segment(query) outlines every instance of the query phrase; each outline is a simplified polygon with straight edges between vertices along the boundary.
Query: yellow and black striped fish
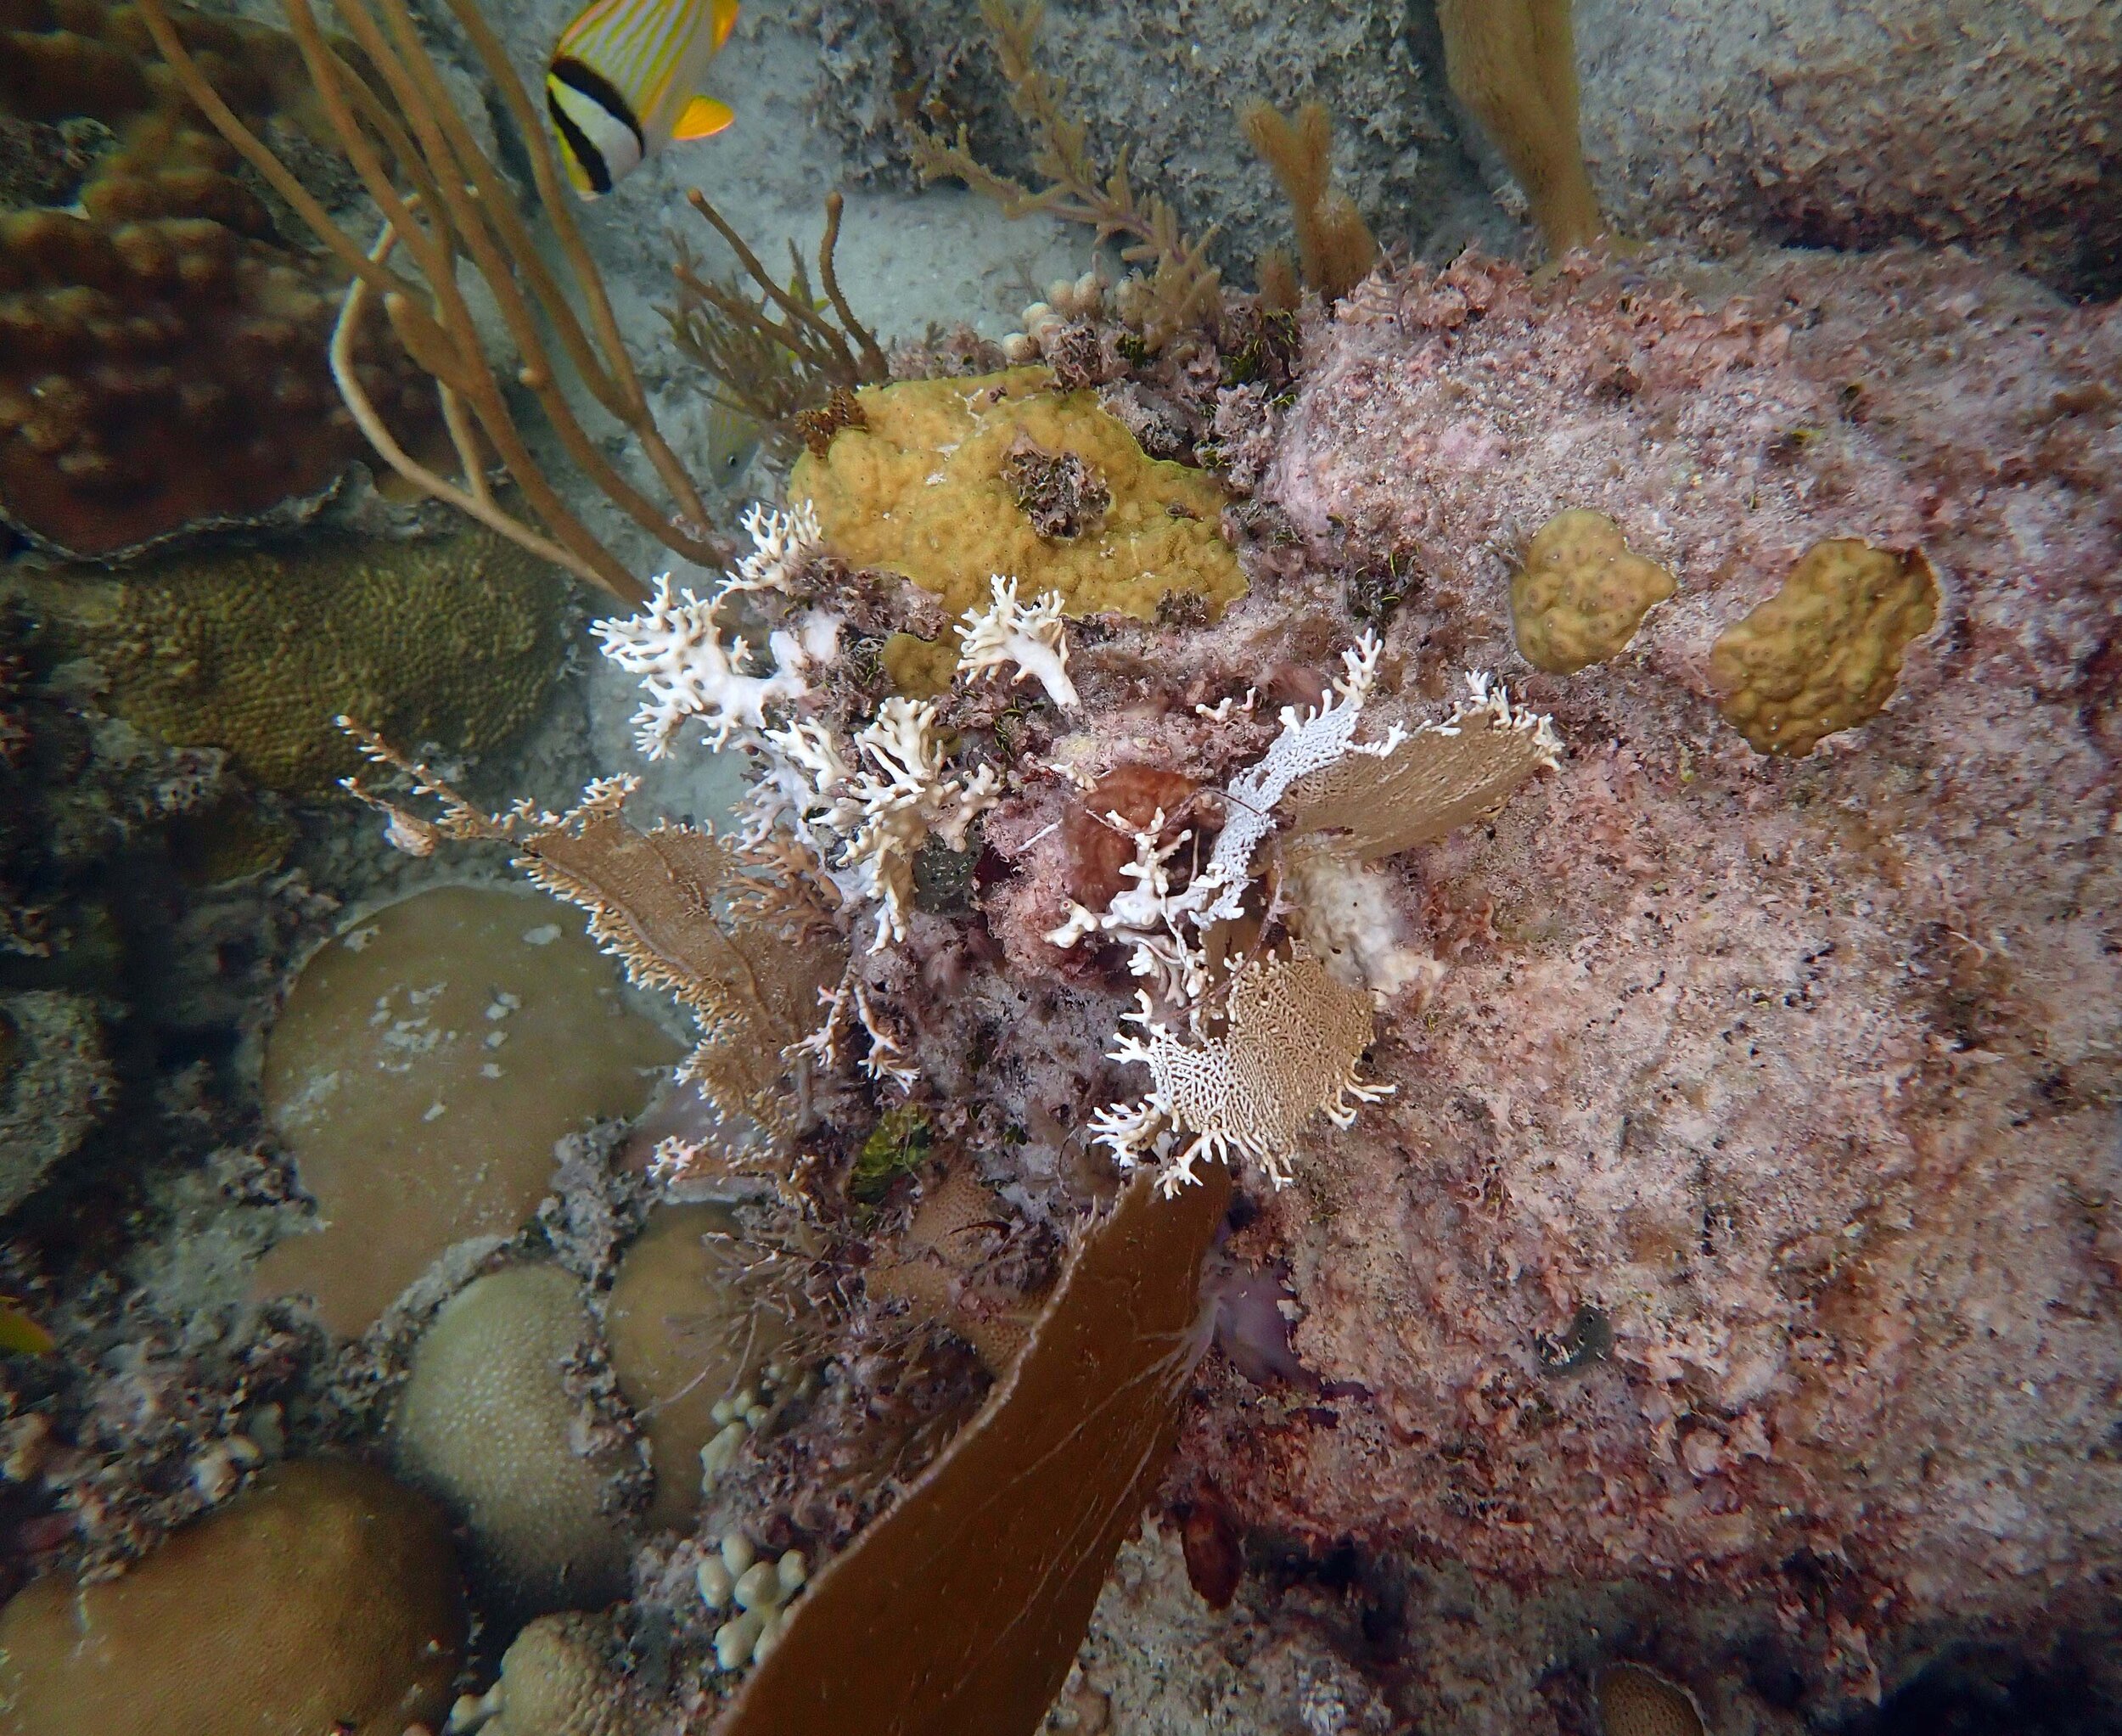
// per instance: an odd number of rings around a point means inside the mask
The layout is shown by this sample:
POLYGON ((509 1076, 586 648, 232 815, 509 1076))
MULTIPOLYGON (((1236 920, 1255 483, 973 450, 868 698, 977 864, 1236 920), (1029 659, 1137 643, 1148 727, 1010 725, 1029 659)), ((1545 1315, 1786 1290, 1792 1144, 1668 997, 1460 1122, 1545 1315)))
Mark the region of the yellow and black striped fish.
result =
POLYGON ((698 84, 729 34, 738 13, 737 0, 593 0, 562 32, 547 68, 547 104, 568 179, 582 198, 597 198, 669 142, 710 137, 731 125, 735 116, 728 105, 699 93, 698 84))

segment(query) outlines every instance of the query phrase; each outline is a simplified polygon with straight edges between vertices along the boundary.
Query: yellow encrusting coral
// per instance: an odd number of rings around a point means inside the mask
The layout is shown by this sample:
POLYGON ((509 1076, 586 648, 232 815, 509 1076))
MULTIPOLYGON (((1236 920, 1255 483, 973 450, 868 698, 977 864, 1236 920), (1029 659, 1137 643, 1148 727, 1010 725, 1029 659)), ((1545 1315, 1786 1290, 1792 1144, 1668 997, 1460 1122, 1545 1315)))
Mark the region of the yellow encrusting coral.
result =
POLYGON ((318 795, 360 762, 355 747, 334 725, 337 714, 352 714, 412 741, 440 743, 453 753, 483 753, 500 745, 536 714, 564 654, 563 582, 554 570, 491 533, 474 528, 441 541, 401 542, 316 537, 282 548, 159 562, 122 581, 40 581, 32 593, 69 651, 93 659, 108 681, 107 708, 172 744, 220 747, 255 783, 297 795, 318 795))
POLYGON ((1532 538, 1522 568, 1511 580, 1510 598, 1515 637, 1520 654, 1535 666, 1550 673, 1568 674, 1612 657, 1625 647, 1648 609, 1674 594, 1674 580, 1662 567, 1629 549, 1617 525, 1601 514, 1580 509, 1563 512, 1547 521, 1532 538))
POLYGON ((1025 367, 985 377, 908 382, 862 390, 857 396, 867 425, 839 429, 822 460, 805 453, 791 475, 791 497, 812 501, 831 548, 855 563, 894 570, 940 598, 953 615, 986 604, 993 574, 1016 575, 1027 593, 1059 592, 1071 616, 1113 610, 1147 621, 1167 593, 1196 593, 1216 609, 1244 593, 1245 579, 1217 528, 1225 496, 1202 472, 1147 457, 1126 428, 1087 391, 1056 392, 1047 369, 1025 367), (1112 501, 1102 523, 1074 539, 1041 538, 1005 475, 1005 460, 1020 434, 1050 452, 1076 454, 1104 477, 1112 501))
POLYGON ((1895 690, 1908 642, 1930 630, 1936 620, 1940 593, 1931 565, 1919 549, 1897 553, 1847 537, 1821 542, 1802 556, 1779 591, 1721 635, 1710 650, 1709 669, 1721 712, 1760 753, 1799 756, 1809 754, 1822 738, 1863 722, 1882 711, 1895 690))

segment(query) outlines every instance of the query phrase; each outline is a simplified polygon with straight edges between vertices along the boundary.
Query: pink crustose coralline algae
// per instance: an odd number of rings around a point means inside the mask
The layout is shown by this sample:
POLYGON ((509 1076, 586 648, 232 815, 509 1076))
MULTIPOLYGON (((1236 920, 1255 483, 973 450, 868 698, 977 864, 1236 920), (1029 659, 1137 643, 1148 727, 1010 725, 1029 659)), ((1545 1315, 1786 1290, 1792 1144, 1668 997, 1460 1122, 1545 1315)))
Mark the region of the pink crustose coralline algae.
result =
POLYGON ((1411 1548, 1521 1587, 1663 1574, 1778 1602, 1799 1657, 1863 1694, 1929 1623, 2090 1611, 2122 1562, 2122 1205, 2115 1108, 2122 1031, 2122 580, 2121 313, 2079 306, 1958 255, 1766 256, 1709 272, 1673 261, 1569 268, 1546 284, 1480 259, 1373 279, 1322 333, 1261 489, 1312 546, 1385 548, 1409 591, 1386 643, 1417 689, 1439 693, 1461 667, 1495 669, 1555 722, 1570 755, 1490 822, 1392 864, 1401 902, 1446 971, 1381 1016, 1373 1072, 1397 1093, 1335 1135, 1238 1240, 1239 1252, 1285 1261, 1301 1315, 1294 1345, 1326 1390, 1264 1416, 1260 1394, 1226 1370, 1182 1451, 1250 1525, 1411 1548), (1799 757, 1759 754, 1719 713, 1709 650, 1822 539, 1922 552, 1937 576, 1936 624, 1912 643, 1885 711, 1799 757), (1565 677, 1534 673, 1513 649, 1508 583, 1531 533, 1565 508, 1598 511, 1678 582, 1618 656, 1565 677))

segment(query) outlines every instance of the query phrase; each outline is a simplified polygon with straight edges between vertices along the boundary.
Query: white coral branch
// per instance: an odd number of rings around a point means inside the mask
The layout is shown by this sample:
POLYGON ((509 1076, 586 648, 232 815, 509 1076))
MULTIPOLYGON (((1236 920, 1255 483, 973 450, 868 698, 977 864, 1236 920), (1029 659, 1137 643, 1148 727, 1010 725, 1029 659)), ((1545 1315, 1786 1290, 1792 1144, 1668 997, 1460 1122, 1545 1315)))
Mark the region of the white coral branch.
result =
POLYGON ((752 674, 752 649, 734 633, 725 642, 720 613, 721 604, 737 592, 788 589, 794 576, 820 544, 822 531, 807 502, 783 513, 754 505, 743 520, 755 546, 708 597, 674 589, 669 573, 659 578, 650 607, 637 615, 600 621, 592 626, 606 658, 640 679, 646 698, 634 717, 637 749, 651 760, 664 756, 678 729, 694 718, 704 723, 707 745, 721 750, 734 732, 763 730, 767 707, 789 703, 809 694, 808 677, 837 656, 839 621, 814 610, 792 629, 776 630, 769 640, 776 666, 771 675, 752 674))
POLYGON ((639 677, 645 698, 634 717, 637 750, 651 760, 663 757, 678 728, 695 718, 705 725, 706 744, 719 750, 738 728, 757 731, 764 727, 766 708, 801 697, 810 690, 800 671, 778 666, 771 676, 750 675, 751 650, 739 637, 723 642, 718 612, 723 592, 703 599, 691 591, 674 591, 668 574, 660 577, 649 610, 633 617, 602 620, 592 626, 605 656, 623 670, 639 677))
POLYGON ((786 512, 772 509, 756 502, 746 510, 740 521, 753 540, 754 549, 741 559, 735 572, 728 576, 720 594, 725 595, 741 591, 773 590, 787 593, 796 574, 822 544, 822 531, 811 503, 794 503, 786 512))
POLYGON ((1018 666, 1012 683, 1034 677, 1056 705, 1068 711, 1080 706, 1080 697, 1067 671, 1069 649, 1062 614, 1065 599, 1058 593, 1043 593, 1028 607, 1018 602, 1016 578, 993 574, 991 578, 992 602, 985 611, 968 609, 957 630, 962 648, 957 672, 974 675, 1009 662, 1018 666))

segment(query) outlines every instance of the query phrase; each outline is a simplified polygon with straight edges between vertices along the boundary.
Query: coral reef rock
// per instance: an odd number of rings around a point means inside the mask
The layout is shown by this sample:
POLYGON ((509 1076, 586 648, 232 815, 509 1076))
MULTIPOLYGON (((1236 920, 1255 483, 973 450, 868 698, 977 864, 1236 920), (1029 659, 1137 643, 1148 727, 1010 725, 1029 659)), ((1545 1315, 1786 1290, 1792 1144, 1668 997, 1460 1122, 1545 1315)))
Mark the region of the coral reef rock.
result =
POLYGON ((1662 233, 1700 222, 1807 244, 1867 246, 1907 237, 1995 250, 2059 284, 2113 295, 2122 285, 2122 16, 2097 3, 2032 6, 2001 0, 1770 0, 1738 28, 1719 0, 1672 0, 1650 9, 1617 0, 1581 0, 1576 31, 1582 73, 1581 125, 1586 153, 1602 198, 1622 228, 1662 233))
POLYGON ((171 744, 222 747, 242 773, 265 786, 314 797, 359 764, 357 751, 333 721, 342 713, 403 740, 438 743, 455 753, 482 754, 500 746, 537 714, 564 651, 564 581, 553 569, 483 529, 429 542, 311 537, 268 548, 165 560, 117 580, 54 579, 28 583, 27 593, 70 649, 95 662, 107 683, 103 704, 171 744))
POLYGON ((1515 683, 1574 750, 1501 813, 1402 862, 1399 888, 1444 970, 1418 1015, 1380 1022, 1371 1076, 1397 1092, 1321 1148, 1238 1245, 1288 1262, 1307 1367, 1360 1396, 1264 1427, 1237 1395, 1195 1413, 1183 1453, 1253 1527, 1413 1550, 1524 1586, 1686 1575, 1690 1600, 1777 1608, 1793 1667, 1819 1715, 1906 1677, 1939 1623, 2097 1621, 2122 1553, 2122 1462, 2113 1432, 2122 1251, 2114 1120, 2122 1048, 2118 694, 2122 466, 2122 319, 1960 255, 1760 255, 1726 272, 1672 260, 1569 267, 1546 286, 1479 256, 1373 280, 1344 304, 1293 408, 1266 491, 1327 559, 1353 544, 1398 550, 1415 577, 1386 641, 1418 690, 1466 665, 1514 672, 1509 550, 1563 508, 1601 512, 1678 582, 1618 660, 1515 683), (1719 714, 1714 646, 1833 538, 1920 553, 1936 579, 1936 625, 1909 640, 1886 708, 1798 758, 1756 752, 1719 714))
POLYGON ((446 1526, 435 1505, 370 1466, 311 1460, 270 1469, 224 1508, 176 1532, 123 1577, 81 1587, 52 1577, 31 1584, 0 1611, 0 1728, 13 1736, 224 1736, 231 1731, 344 1732, 351 1736, 400 1736, 414 1722, 440 1722, 465 1638, 465 1615, 446 1526))
POLYGON ((800 457, 790 480, 791 498, 811 500, 830 548, 852 562, 900 571, 957 614, 988 605, 994 575, 1015 576, 1027 596, 1054 591, 1075 616, 1109 610, 1148 620, 1166 593, 1192 593, 1217 608, 1244 591, 1244 577, 1216 529, 1226 497, 1199 470, 1147 456, 1125 426, 1088 391, 1057 392, 1046 369, 1022 368, 996 375, 900 383, 858 393, 866 424, 838 430, 825 458, 800 457), (1097 478, 1103 503, 1093 515, 1086 498, 1057 505, 1056 492, 1069 492, 1061 464, 1027 488, 1028 458, 1020 435, 1053 460, 1072 459, 1097 478), (1054 530, 1075 525, 1081 534, 1041 537, 1034 510, 1054 530))
POLYGON ((394 1421, 394 1451, 402 1475, 441 1497, 469 1528, 474 1579, 500 1609, 521 1615, 566 1609, 598 1609, 625 1592, 627 1554, 622 1531, 604 1509, 606 1492, 621 1465, 615 1454, 576 1451, 583 1406, 570 1390, 565 1372, 587 1350, 592 1325, 575 1278, 557 1266, 514 1267, 479 1279, 446 1303, 421 1336, 394 1421))
POLYGON ((261 1262, 259 1294, 308 1293, 334 1331, 362 1332, 448 1245, 470 1238, 513 1235, 549 1188, 555 1143, 588 1122, 634 1114, 648 1095, 648 1073, 676 1059, 676 1046, 622 1003, 616 969, 583 935, 579 915, 542 897, 508 889, 441 887, 375 911, 316 952, 302 969, 267 1039, 263 1086, 267 1122, 292 1156, 303 1186, 317 1202, 322 1229, 284 1237, 261 1262))
MULTIPOLYGON (((104 141, 76 177, 14 175, 15 189, 41 202, 0 216, 0 518, 64 553, 112 557, 194 526, 256 520, 292 497, 315 497, 367 448, 331 379, 324 355, 338 307, 334 272, 320 256, 286 245, 279 218, 239 167, 236 154, 185 103, 131 7, 98 0, 13 0, 0 14, 0 121, 63 160, 96 126, 104 141)), ((185 41, 243 118, 321 165, 323 131, 293 40, 260 25, 172 8, 185 41)), ((435 422, 433 386, 376 323, 355 341, 355 371, 373 402, 402 435, 435 422)))
POLYGON ((113 1090, 114 1078, 94 1006, 86 997, 59 991, 31 991, 0 997, 0 1214, 14 1210, 61 1160, 76 1149, 100 1118, 113 1090))

